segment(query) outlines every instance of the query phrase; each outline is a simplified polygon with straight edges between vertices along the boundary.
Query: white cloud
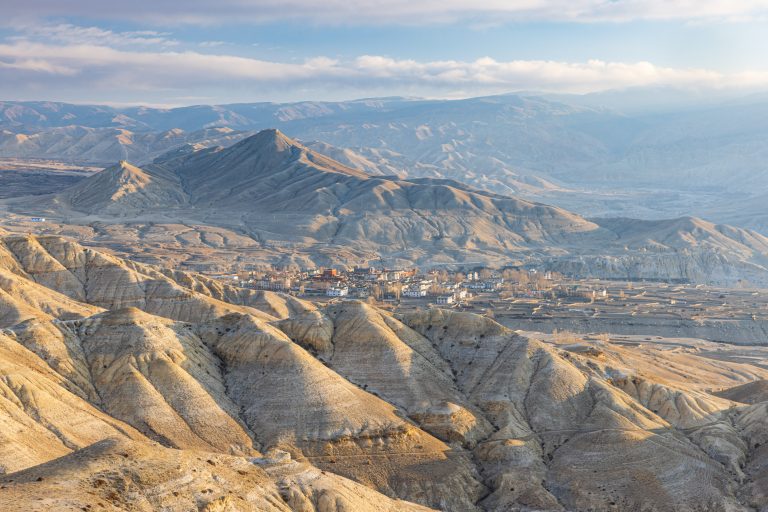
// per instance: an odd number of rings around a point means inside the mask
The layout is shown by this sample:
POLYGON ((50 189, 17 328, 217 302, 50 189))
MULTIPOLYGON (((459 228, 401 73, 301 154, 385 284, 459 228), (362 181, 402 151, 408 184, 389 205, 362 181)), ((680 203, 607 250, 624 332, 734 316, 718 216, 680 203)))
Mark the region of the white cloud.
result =
POLYGON ((16 59, 11 62, 4 62, 0 59, 0 69, 4 68, 8 70, 25 71, 29 72, 50 74, 57 75, 72 75, 76 74, 76 70, 63 66, 57 65, 45 60, 37 59, 16 59))
POLYGON ((588 92, 618 88, 655 85, 671 85, 687 87, 730 87, 768 85, 768 73, 755 72, 730 75, 703 69, 679 69, 660 67, 648 62, 625 63, 594 60, 576 63, 538 60, 497 61, 488 57, 469 62, 453 61, 418 62, 413 60, 396 60, 379 56, 361 56, 356 59, 353 68, 383 80, 419 82, 440 87, 465 89, 471 87, 499 90, 511 90, 530 89, 567 92, 588 92))
POLYGON ((5 20, 53 17, 72 17, 127 20, 176 24, 215 24, 233 22, 252 22, 299 19, 328 24, 371 24, 390 23, 423 24, 470 20, 481 23, 514 20, 604 21, 651 20, 711 20, 740 21, 766 18, 768 10, 765 0, 418 0, 324 0, 261 0, 257 1, 235 0, 197 0, 175 1, 135 0, 131 2, 110 2, 102 0, 28 0, 3 6, 5 20))
POLYGON ((648 62, 609 62, 598 60, 571 62, 540 60, 498 61, 488 57, 470 61, 449 60, 435 61, 399 60, 377 55, 365 55, 345 61, 318 56, 301 62, 277 62, 223 54, 214 54, 191 51, 137 51, 93 44, 54 44, 15 39, 0 45, 0 93, 7 95, 22 83, 50 97, 67 90, 85 90, 94 96, 120 90, 120 97, 157 93, 178 95, 211 96, 213 90, 240 88, 246 94, 257 92, 282 97, 289 91, 303 94, 308 90, 343 92, 348 97, 381 94, 412 94, 437 97, 471 96, 523 90, 581 93, 629 87, 665 85, 689 88, 732 88, 755 89, 768 87, 768 72, 756 71, 729 74, 705 69, 680 69, 658 66, 648 62), (51 75, 59 77, 53 83, 51 75))
POLYGON ((0 44, 0 58, 10 65, 32 60, 44 61, 67 70, 67 74, 98 75, 101 84, 107 84, 129 78, 135 82, 137 87, 157 87, 178 86, 222 82, 228 80, 251 80, 257 82, 281 82, 308 79, 318 76, 334 76, 336 67, 333 60, 322 58, 311 59, 301 64, 289 64, 221 54, 206 54, 192 51, 174 52, 132 51, 109 47, 85 44, 69 45, 56 45, 26 41, 15 41, 10 44, 0 44))
POLYGON ((109 46, 172 46, 179 45, 178 41, 168 38, 169 33, 148 30, 119 32, 92 26, 86 27, 63 23, 61 24, 38 24, 22 25, 14 28, 23 35, 10 38, 14 40, 23 41, 32 39, 40 41, 57 42, 68 44, 87 44, 109 46))

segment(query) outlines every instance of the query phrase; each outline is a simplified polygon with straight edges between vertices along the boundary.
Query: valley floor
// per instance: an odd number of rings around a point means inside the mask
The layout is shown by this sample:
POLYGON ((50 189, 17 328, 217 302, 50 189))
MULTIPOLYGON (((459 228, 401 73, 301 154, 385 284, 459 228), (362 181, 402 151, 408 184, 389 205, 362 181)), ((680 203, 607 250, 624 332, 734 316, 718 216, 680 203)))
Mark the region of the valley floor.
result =
POLYGON ((6 158, 0 158, 0 199, 33 195, 41 195, 54 193, 73 185, 86 178, 101 168, 44 160, 30 160, 6 158))

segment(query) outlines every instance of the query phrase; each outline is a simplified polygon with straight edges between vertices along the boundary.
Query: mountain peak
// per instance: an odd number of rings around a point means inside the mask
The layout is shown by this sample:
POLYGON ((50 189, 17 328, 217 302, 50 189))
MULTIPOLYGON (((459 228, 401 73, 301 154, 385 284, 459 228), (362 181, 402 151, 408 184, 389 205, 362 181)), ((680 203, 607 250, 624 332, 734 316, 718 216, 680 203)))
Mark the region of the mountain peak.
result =
MULTIPOLYGON (((249 179, 253 176, 254 169, 263 174, 273 174, 293 167, 297 165, 307 170, 311 169, 316 172, 342 174, 366 180, 369 176, 365 172, 348 167, 305 146, 301 143, 287 136, 278 129, 271 128, 262 130, 232 146, 224 149, 216 155, 218 164, 222 166, 224 174, 228 175, 229 183, 237 183, 242 177, 233 176, 233 171, 247 161, 249 165, 245 171, 249 179)), ((205 169, 210 169, 211 162, 200 162, 205 169)), ((207 176, 206 170, 203 174, 207 176)))
POLYGON ((244 139, 233 147, 246 147, 250 149, 267 149, 283 151, 293 146, 301 146, 295 141, 288 137, 279 130, 274 128, 262 130, 255 134, 244 139))
POLYGON ((116 164, 105 169, 96 175, 104 180, 108 177, 113 180, 116 180, 122 184, 133 183, 140 186, 149 181, 149 178, 145 171, 141 168, 132 164, 126 160, 121 160, 116 164))

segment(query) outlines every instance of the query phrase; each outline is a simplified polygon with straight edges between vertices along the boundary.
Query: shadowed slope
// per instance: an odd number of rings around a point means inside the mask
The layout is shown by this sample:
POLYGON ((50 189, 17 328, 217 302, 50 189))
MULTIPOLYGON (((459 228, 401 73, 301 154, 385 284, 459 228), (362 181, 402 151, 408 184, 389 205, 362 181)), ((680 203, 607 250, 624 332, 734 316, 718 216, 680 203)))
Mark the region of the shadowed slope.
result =
POLYGON ((104 410, 132 425, 147 435, 173 447, 212 450, 228 453, 250 454, 254 443, 253 436, 238 420, 238 408, 229 400, 218 362, 191 331, 190 326, 155 317, 133 308, 110 311, 77 323, 76 331, 80 339, 93 380, 104 410))
POLYGON ((466 399, 456 387, 452 370, 434 349, 429 340, 404 325, 397 320, 373 307, 357 301, 348 301, 325 309, 328 327, 312 328, 319 320, 314 314, 281 322, 280 327, 294 339, 314 352, 333 369, 354 383, 402 408, 425 429, 447 442, 456 442, 471 445, 489 433, 490 426, 478 411, 469 411, 459 404, 466 404, 466 399))
POLYGON ((369 484, 385 493, 403 496, 426 503, 445 503, 453 509, 472 509, 481 489, 466 458, 448 456, 449 447, 404 420, 394 406, 357 387, 322 364, 280 331, 253 318, 233 315, 207 327, 202 337, 227 366, 226 381, 232 398, 241 408, 243 418, 265 447, 275 447, 306 457, 319 466, 369 484))

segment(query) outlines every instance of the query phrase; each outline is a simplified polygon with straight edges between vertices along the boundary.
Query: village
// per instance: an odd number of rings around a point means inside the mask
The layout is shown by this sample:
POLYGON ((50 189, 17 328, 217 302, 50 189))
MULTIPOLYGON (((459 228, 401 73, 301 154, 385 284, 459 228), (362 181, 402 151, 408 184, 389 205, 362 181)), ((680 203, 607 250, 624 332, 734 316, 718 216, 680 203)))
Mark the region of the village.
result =
POLYGON ((502 269, 479 268, 463 271, 404 269, 378 269, 369 266, 347 269, 273 270, 266 272, 247 271, 217 277, 234 281, 241 287, 287 293, 319 304, 348 300, 362 300, 396 313, 415 309, 437 307, 472 312, 489 316, 514 329, 548 332, 565 329, 577 332, 643 332, 655 330, 670 336, 678 336, 701 331, 700 335, 717 336, 726 341, 740 342, 740 338, 757 336, 768 322, 768 300, 765 293, 749 288, 721 288, 690 284, 653 281, 617 281, 569 277, 557 273, 530 268, 513 267, 502 269), (718 333, 710 332, 714 325, 718 333))
MULTIPOLYGON (((266 272, 242 271, 232 275, 218 277, 233 279, 238 286, 287 293, 310 300, 326 302, 335 299, 353 299, 373 301, 391 305, 402 305, 431 303, 442 306, 469 307, 473 299, 480 296, 491 296, 500 299, 508 299, 514 297, 542 297, 560 291, 564 279, 559 274, 528 269, 511 268, 500 270, 481 268, 468 271, 456 272, 437 270, 422 272, 415 268, 405 269, 379 269, 372 267, 356 267, 351 269, 341 270, 333 268, 296 271, 287 270, 266 272)), ((569 293, 584 293, 584 290, 571 289, 569 293)))

